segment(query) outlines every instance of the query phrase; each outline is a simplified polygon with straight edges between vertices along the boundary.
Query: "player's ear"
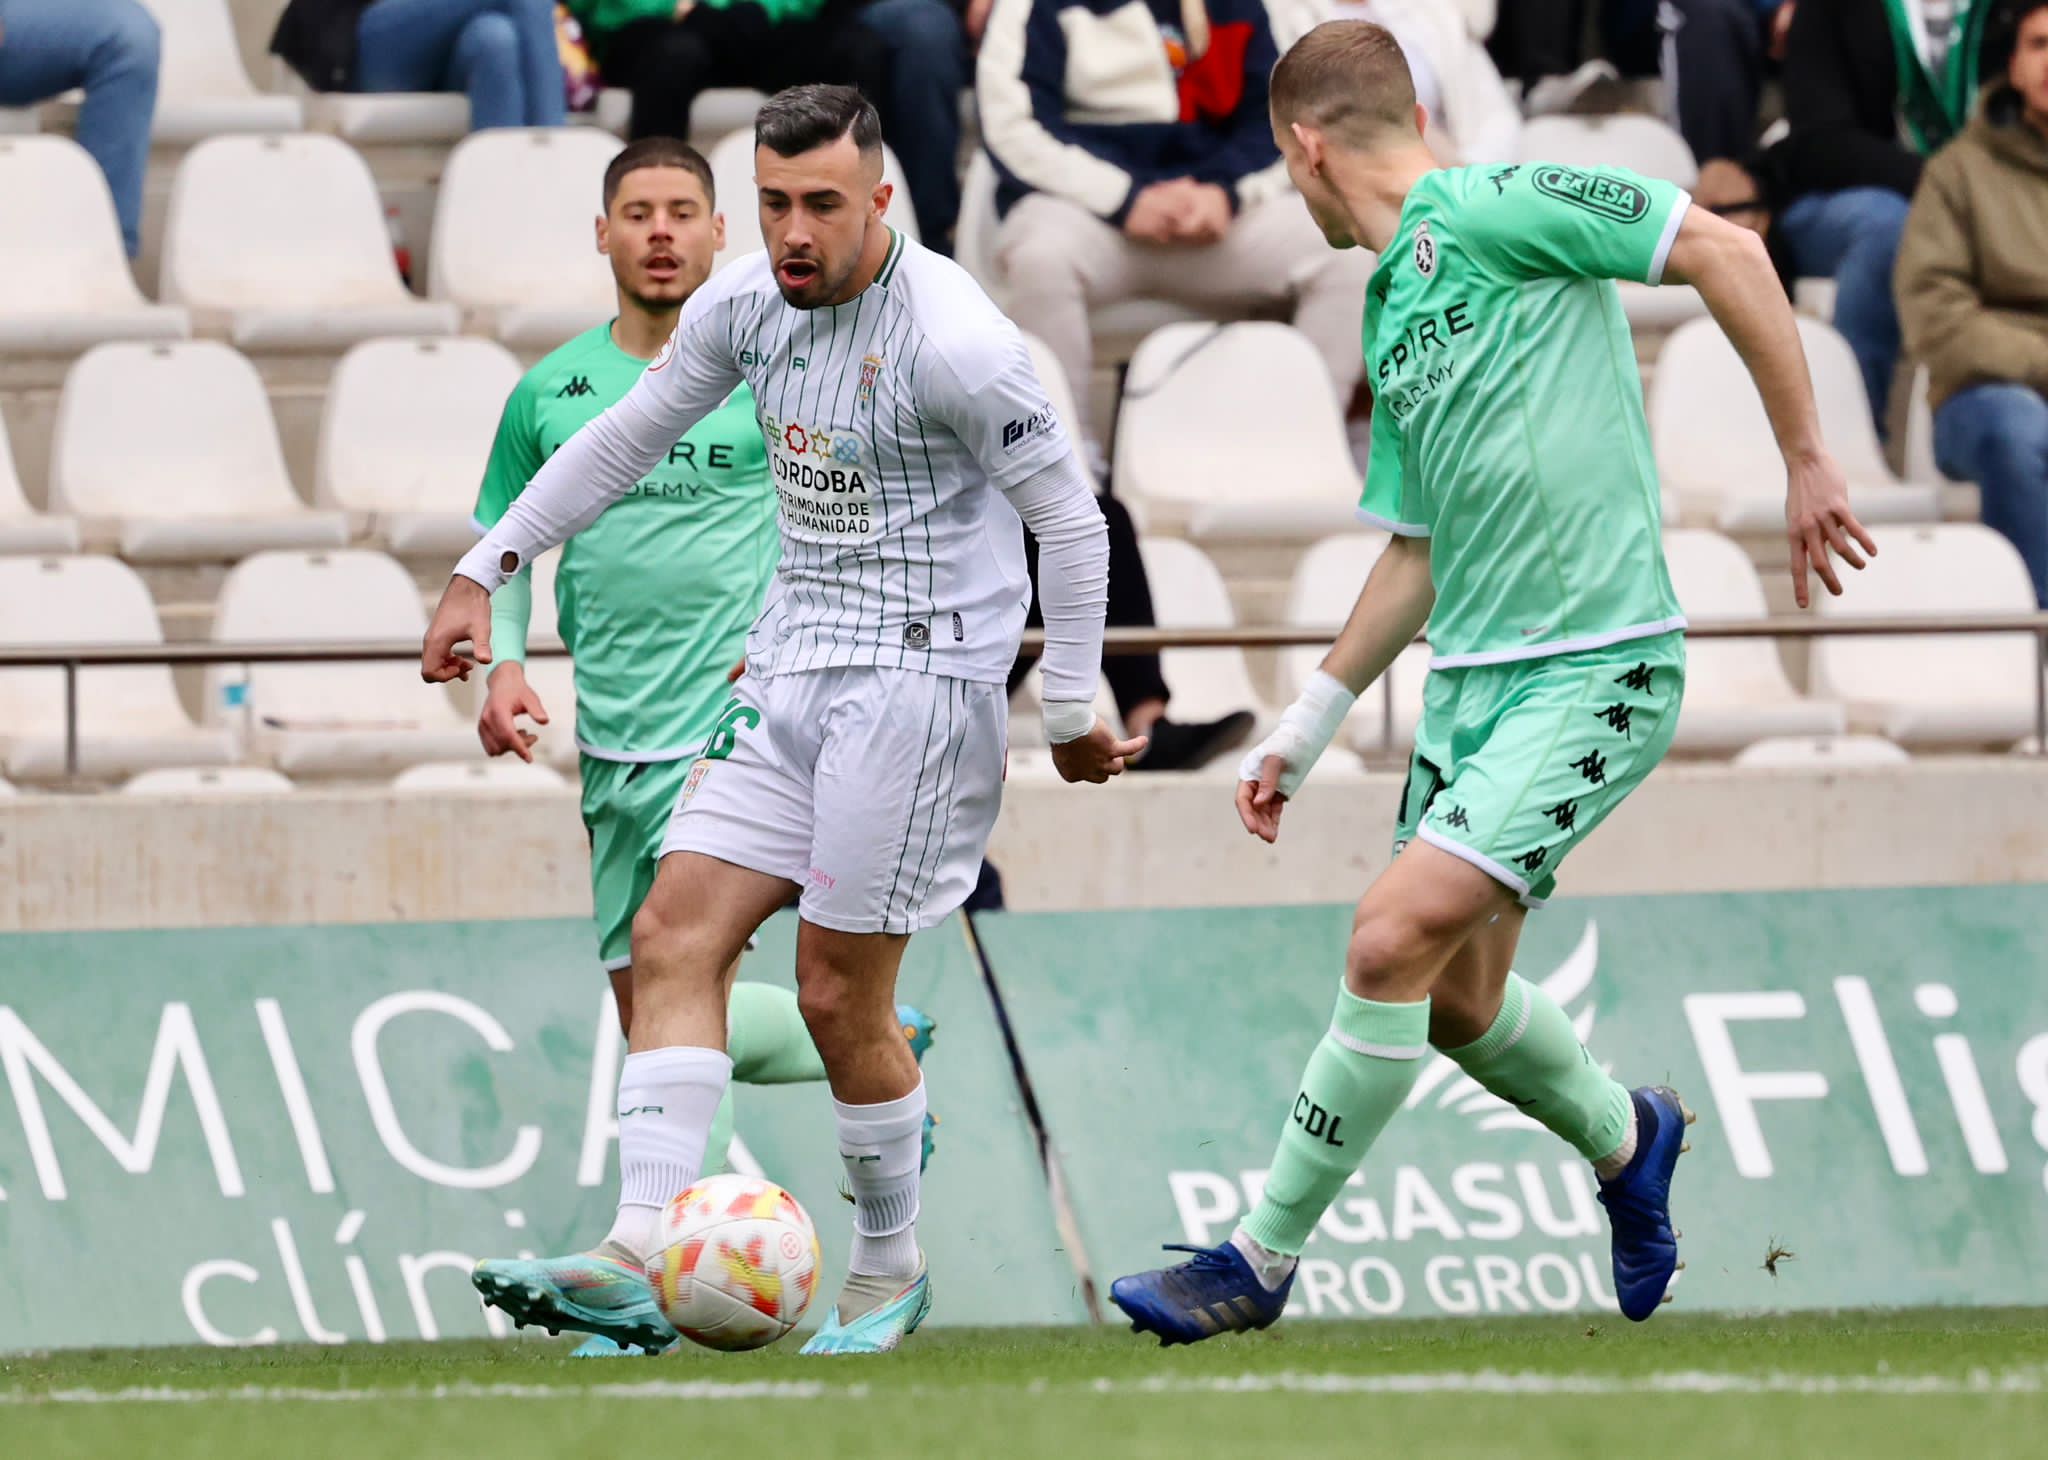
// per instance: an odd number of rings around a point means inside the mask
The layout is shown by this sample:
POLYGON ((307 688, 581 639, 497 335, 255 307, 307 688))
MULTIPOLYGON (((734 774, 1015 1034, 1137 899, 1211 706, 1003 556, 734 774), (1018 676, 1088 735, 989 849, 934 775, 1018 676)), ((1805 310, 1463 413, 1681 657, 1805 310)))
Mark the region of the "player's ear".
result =
POLYGON ((893 185, 885 181, 876 184, 872 195, 872 202, 875 214, 878 218, 885 217, 893 196, 893 185))
POLYGON ((1427 108, 1422 102, 1418 101, 1415 107, 1415 121, 1417 136, 1426 138, 1428 132, 1429 114, 1427 108))
POLYGON ((607 216, 601 214, 596 217, 594 231, 596 250, 600 255, 609 256, 608 221, 607 216))
POLYGON ((722 251, 726 245, 726 227, 725 218, 722 212, 714 212, 712 216, 712 240, 715 253, 722 251))
POLYGON ((1305 126, 1299 121, 1289 123, 1289 129, 1293 137, 1302 150, 1305 161, 1311 173, 1319 171, 1323 160, 1323 137, 1320 131, 1305 126))

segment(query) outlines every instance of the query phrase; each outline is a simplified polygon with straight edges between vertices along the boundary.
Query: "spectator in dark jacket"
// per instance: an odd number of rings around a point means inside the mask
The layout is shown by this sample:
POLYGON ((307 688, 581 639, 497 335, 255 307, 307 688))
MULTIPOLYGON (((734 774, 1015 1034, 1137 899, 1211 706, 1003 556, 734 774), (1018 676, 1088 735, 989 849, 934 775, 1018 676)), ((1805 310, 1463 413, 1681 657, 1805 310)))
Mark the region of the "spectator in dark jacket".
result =
POLYGON ((2013 541, 2029 566, 2039 604, 2048 608, 2048 0, 2032 0, 2023 10, 2005 80, 1987 89, 1984 107, 1961 136, 1926 164, 1900 249, 1897 285, 1907 347, 1929 369, 1937 461, 1945 472, 1980 483, 1984 521, 2013 541))
MULTIPOLYGON (((999 171, 997 256, 1009 286, 1009 313, 1023 329, 1042 337, 1061 361, 1079 401, 1086 402, 1093 356, 1089 309, 1140 295, 1234 314, 1261 307, 1285 306, 1324 356, 1341 402, 1348 402, 1362 370, 1362 309, 1373 258, 1362 250, 1331 250, 1287 182, 1267 113, 1267 77, 1277 57, 1272 20, 1260 0, 996 0, 980 55, 977 86, 984 139, 999 171)), ((1081 436, 1100 450, 1082 405, 1081 436)))
POLYGON ((1790 132, 1769 156, 1777 245, 1797 276, 1831 278, 1837 283, 1834 322, 1857 355, 1877 428, 1882 432, 1901 339, 1891 284, 1900 236, 1924 157, 1962 129, 1973 104, 1988 0, 1798 0, 1788 37, 1783 76, 1790 132))
POLYGON ((883 116, 885 139, 899 158, 925 246, 950 254, 960 203, 958 166, 961 135, 961 97, 972 81, 971 45, 978 42, 987 22, 989 0, 884 0, 868 0, 857 13, 861 24, 882 39, 890 57, 886 94, 877 99, 883 116))

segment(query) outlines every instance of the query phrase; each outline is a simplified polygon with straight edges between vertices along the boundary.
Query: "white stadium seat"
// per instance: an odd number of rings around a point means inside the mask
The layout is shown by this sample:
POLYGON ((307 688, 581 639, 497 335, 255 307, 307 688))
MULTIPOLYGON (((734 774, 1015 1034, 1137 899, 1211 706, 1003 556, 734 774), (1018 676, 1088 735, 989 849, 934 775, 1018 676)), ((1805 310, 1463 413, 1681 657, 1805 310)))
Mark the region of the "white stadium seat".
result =
POLYGON ((80 516, 91 538, 102 521, 116 524, 120 555, 133 561, 184 562, 230 559, 267 547, 340 546, 347 538, 342 514, 310 510, 293 492, 262 381, 250 361, 216 341, 173 344, 107 344, 88 351, 68 372, 58 408, 51 464, 51 506, 80 516))
POLYGON ((365 160, 348 145, 329 135, 305 135, 213 138, 192 149, 178 169, 169 206, 162 267, 164 296, 189 307, 201 329, 224 323, 235 345, 250 349, 327 349, 380 335, 453 333, 460 315, 452 305, 416 300, 400 278, 376 185, 365 160))
POLYGON ((470 132, 469 98, 461 92, 377 93, 328 92, 311 95, 304 99, 307 126, 313 130, 333 134, 353 146, 453 145, 470 132))
POLYGON ((14 465, 4 417, 0 417, 0 554, 43 554, 76 552, 81 544, 78 524, 70 517, 36 512, 27 500, 14 465))
POLYGON ((0 801, 16 798, 19 794, 15 787, 4 779, 0 779, 0 801))
MULTIPOLYGON (((766 94, 750 88, 711 88, 697 94, 690 109, 689 142, 705 153, 719 140, 734 131, 751 130, 766 94)), ((601 90, 588 122, 623 137, 630 128, 632 93, 623 87, 608 87, 601 90)))
MULTIPOLYGON (((2036 642, 2026 635, 1950 635, 1908 637, 1824 637, 1815 641, 1810 668, 1815 690, 1847 703, 1852 723, 1910 747, 2007 744, 2032 731, 2040 667, 2036 642)), ((2023 614, 2036 610, 2030 576, 2016 549, 1995 531, 1972 523, 1874 529, 1880 555, 1864 573, 1851 575, 1842 599, 1815 592, 1822 617, 2023 614)))
POLYGON ((495 129, 471 134, 450 153, 439 188, 430 248, 429 295, 453 303, 508 344, 550 349, 615 312, 615 286, 608 262, 595 250, 594 221, 602 210, 602 174, 622 144, 611 134, 587 126, 556 129, 495 129))
MULTIPOLYGON (((1047 344, 1037 336, 1025 333, 1023 337, 1034 369, 1046 393, 1048 401, 1071 436, 1077 429, 1077 404, 1073 389, 1062 366, 1047 344)), ((1076 459, 1094 491, 1100 496, 1104 485, 1093 479, 1093 468, 1087 460, 1088 453, 1077 449, 1076 459)))
MULTIPOLYGON (((562 655, 529 658, 525 666, 526 681, 538 696, 550 719, 546 726, 530 726, 537 734, 536 753, 559 767, 574 767, 580 757, 575 741, 576 717, 572 660, 562 655)), ((555 584, 562 549, 555 547, 535 560, 532 570, 532 611, 529 623, 529 642, 553 641, 560 638, 555 584)))
POLYGON ((1196 537, 1270 538, 1320 535, 1354 523, 1361 488, 1329 375, 1313 345, 1291 326, 1268 322, 1173 324, 1148 335, 1132 360, 1116 433, 1115 492, 1130 504, 1143 503, 1156 526, 1196 537))
MULTIPOLYGON (((290 775, 389 775, 409 765, 467 757, 478 752, 475 730, 454 708, 447 688, 423 685, 414 660, 381 662, 248 665, 217 666, 208 671, 208 714, 223 721, 243 716, 250 750, 290 775), (227 706, 229 685, 246 683, 242 708, 227 706)), ((220 591, 213 632, 215 642, 274 643, 310 646, 326 643, 389 641, 416 644, 426 629, 426 613, 413 578, 396 561, 376 552, 345 550, 330 553, 270 552, 250 557, 230 571, 220 591)))
POLYGON ((1841 768, 1898 766, 1911 763, 1911 756, 1903 748, 1878 736, 1833 735, 1829 736, 1770 738, 1753 743, 1737 754, 1731 764, 1740 769, 1792 769, 1808 771, 1841 768))
MULTIPOLYGON (((74 556, 54 558, 0 558, 0 642, 12 645, 91 644, 99 647, 162 644, 162 628, 147 588, 133 569, 110 557, 74 556)), ((157 766, 225 763, 233 758, 233 739, 224 729, 196 727, 180 703, 168 665, 80 669, 77 682, 79 767, 89 777, 124 775, 157 766)), ((65 775, 65 694, 63 670, 54 667, 0 670, 0 765, 17 780, 53 780, 65 775)))
MULTIPOLYGON (((1206 552, 1184 540, 1153 537, 1138 541, 1158 625, 1164 629, 1233 629, 1238 620, 1223 576, 1206 552)), ((1172 692, 1174 718, 1186 721, 1213 720, 1241 710, 1252 710, 1264 724, 1277 719, 1277 712, 1268 709, 1253 684, 1243 648, 1169 649, 1161 654, 1161 671, 1172 692)))
POLYGON ((1698 164, 1684 138, 1663 120, 1639 113, 1618 113, 1600 116, 1555 115, 1530 118, 1522 125, 1518 147, 1522 162, 1550 162, 1578 168, 1620 167, 1691 190, 1698 183, 1698 164))
MULTIPOLYGON (((1727 532, 1783 533, 1785 477, 1783 462, 1760 398, 1735 349, 1713 320, 1699 320, 1679 328, 1662 346, 1647 402, 1652 444, 1661 478, 1687 505, 1694 497, 1717 503, 1717 525, 1727 532)), ((1846 341, 1828 325, 1802 317, 1798 324, 1818 403, 1824 435, 1848 478, 1854 507, 1865 523, 1935 520, 1939 510, 1939 487, 1931 483, 1900 484, 1887 468, 1870 416, 1862 378, 1846 341)))
POLYGON ((456 556, 474 542, 473 507, 500 415, 522 372, 516 356, 492 341, 471 338, 373 340, 355 346, 339 362, 329 383, 316 450, 315 502, 369 517, 371 533, 393 553, 456 556))
POLYGON ((561 774, 538 762, 529 763, 508 755, 494 758, 430 763, 414 766, 398 774, 391 783, 394 791, 418 793, 465 792, 486 793, 562 791, 569 785, 561 774))
POLYGON ((161 57, 157 101, 152 126, 152 141, 157 144, 186 144, 224 133, 296 132, 304 123, 303 106, 298 97, 259 92, 243 66, 228 0, 144 0, 145 6, 158 21, 161 32, 161 57))
MULTIPOLYGON (((1291 626, 1335 631, 1347 620, 1371 570, 1390 540, 1384 532, 1353 532, 1314 543, 1297 564, 1286 599, 1284 621, 1291 626)), ((1369 688, 1358 700, 1344 726, 1343 737, 1364 755, 1412 746, 1422 714, 1430 650, 1421 644, 1406 647, 1398 654, 1386 680, 1369 688), (1388 737, 1386 710, 1390 686, 1393 711, 1392 736, 1388 737)), ((1301 646, 1282 652, 1283 678, 1289 694, 1298 694, 1325 656, 1325 646, 1301 646)))
POLYGON ((191 332, 185 309, 148 303, 138 289, 125 255, 111 193, 97 164, 80 146, 65 136, 0 136, 0 274, 0 350, 69 353, 106 340, 183 338, 191 332))
MULTIPOLYGON (((1846 716, 1842 706, 1801 696, 1789 680, 1776 645, 1769 638, 1696 640, 1688 644, 1685 688, 1675 744, 1679 751, 1723 753, 1771 737, 1834 735, 1846 728, 1846 716)), ((1765 593, 1753 563, 1736 543, 1713 532, 1673 529, 1664 534, 1664 549, 1674 588, 1688 619, 1694 624, 1763 619, 1769 616, 1765 593)))
POLYGON ((143 772, 129 779, 119 788, 123 795, 159 797, 209 796, 225 794, 245 794, 268 795, 291 792, 295 787, 289 779, 275 770, 258 766, 224 766, 207 768, 169 767, 143 772))
MULTIPOLYGON (((713 262, 714 271, 733 259, 764 248, 754 177, 755 144, 751 131, 735 131, 720 139, 709 153, 719 209, 725 217, 726 243, 713 262)), ((883 146, 883 180, 895 188, 886 216, 888 223, 913 242, 919 239, 914 207, 904 175, 894 152, 883 146)))

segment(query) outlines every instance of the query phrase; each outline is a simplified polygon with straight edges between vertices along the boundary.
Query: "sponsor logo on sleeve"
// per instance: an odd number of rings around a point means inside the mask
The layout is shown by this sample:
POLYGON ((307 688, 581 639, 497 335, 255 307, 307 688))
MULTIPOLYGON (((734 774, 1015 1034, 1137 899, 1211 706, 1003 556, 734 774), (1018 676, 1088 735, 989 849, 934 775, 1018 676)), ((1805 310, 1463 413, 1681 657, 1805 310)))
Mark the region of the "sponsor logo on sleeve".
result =
POLYGON ((1588 173, 1557 165, 1546 164, 1535 169, 1531 181, 1538 191, 1589 212, 1624 223, 1634 223, 1646 216, 1650 206, 1649 192, 1638 184, 1617 176, 1588 173))
POLYGON ((1005 423, 1002 434, 1002 443, 1005 453, 1012 453, 1034 436, 1049 434, 1057 424, 1057 415, 1051 404, 1047 403, 1030 416, 1005 423))

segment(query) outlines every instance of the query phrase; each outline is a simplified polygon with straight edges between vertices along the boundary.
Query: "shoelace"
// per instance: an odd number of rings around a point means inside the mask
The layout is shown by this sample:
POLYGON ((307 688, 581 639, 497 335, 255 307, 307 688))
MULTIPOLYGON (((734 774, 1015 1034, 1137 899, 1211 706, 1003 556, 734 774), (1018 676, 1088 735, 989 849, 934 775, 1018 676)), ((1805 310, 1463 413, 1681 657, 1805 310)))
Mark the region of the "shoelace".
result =
POLYGON ((1235 1268, 1229 1257, 1219 1250, 1186 1244, 1164 1244, 1161 1250, 1185 1252, 1193 1255, 1191 1259, 1183 1265, 1197 1272, 1233 1272, 1235 1268))

